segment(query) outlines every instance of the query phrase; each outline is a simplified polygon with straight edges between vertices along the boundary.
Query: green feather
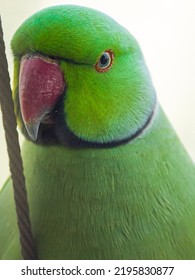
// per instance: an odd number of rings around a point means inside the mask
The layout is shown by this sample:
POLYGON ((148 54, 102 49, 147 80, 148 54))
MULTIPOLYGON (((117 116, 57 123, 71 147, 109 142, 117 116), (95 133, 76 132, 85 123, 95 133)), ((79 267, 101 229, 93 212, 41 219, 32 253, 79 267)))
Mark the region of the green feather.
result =
MULTIPOLYGON (((39 259, 195 259, 195 169, 194 164, 182 145, 160 106, 156 101, 154 89, 140 50, 135 40, 126 30, 104 14, 90 9, 74 6, 56 6, 39 12, 26 21, 17 31, 12 41, 12 47, 15 59, 14 97, 18 119, 24 134, 26 134, 18 102, 18 91, 20 60, 23 54, 37 52, 50 57, 58 57, 60 65, 68 85, 63 102, 64 120, 71 131, 79 138, 91 142, 106 143, 123 139, 136 133, 145 123, 151 117, 141 133, 128 143, 109 148, 75 147, 58 143, 51 145, 43 145, 30 141, 25 141, 22 150, 32 226, 39 259), (113 64, 110 70, 104 73, 98 73, 93 67, 105 49, 112 49, 115 55, 113 64)), ((0 259, 21 259, 18 231, 10 179, 0 192, 0 259)))
MULTIPOLYGON (((19 59, 28 52, 37 52, 46 55, 58 58, 68 84, 67 92, 65 96, 66 100, 64 107, 67 125, 74 134, 83 139, 94 142, 109 142, 115 140, 120 140, 134 134, 137 130, 147 119, 153 109, 155 101, 155 94, 148 71, 145 65, 141 51, 136 41, 130 33, 112 19, 105 15, 94 10, 76 6, 68 6, 62 6, 52 7, 39 12, 26 21, 18 30, 14 36, 12 42, 12 48, 15 58, 14 98, 18 98, 19 59), (93 68, 101 54, 108 49, 112 49, 115 56, 112 69, 105 73, 99 73, 93 68)), ((18 123, 22 123, 21 117, 18 123)))

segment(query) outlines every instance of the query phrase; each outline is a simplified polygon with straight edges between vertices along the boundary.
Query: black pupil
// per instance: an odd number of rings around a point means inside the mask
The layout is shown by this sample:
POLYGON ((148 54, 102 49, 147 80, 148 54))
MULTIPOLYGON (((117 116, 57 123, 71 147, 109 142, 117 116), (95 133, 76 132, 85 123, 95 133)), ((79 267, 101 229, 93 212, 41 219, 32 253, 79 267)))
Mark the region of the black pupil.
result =
POLYGON ((103 66, 107 66, 109 62, 109 57, 107 53, 105 53, 101 56, 100 61, 100 65, 103 66))

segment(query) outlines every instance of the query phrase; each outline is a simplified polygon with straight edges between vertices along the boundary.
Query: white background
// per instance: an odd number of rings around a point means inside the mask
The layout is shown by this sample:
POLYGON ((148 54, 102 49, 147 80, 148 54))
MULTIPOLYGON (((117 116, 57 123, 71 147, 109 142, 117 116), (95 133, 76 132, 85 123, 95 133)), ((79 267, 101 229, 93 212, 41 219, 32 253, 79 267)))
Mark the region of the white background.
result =
MULTIPOLYGON (((74 0, 70 1, 38 0, 29 1, 23 0, 0 0, 0 11, 2 18, 10 70, 10 74, 12 77, 12 60, 9 45, 12 35, 19 25, 29 16, 38 10, 51 5, 62 4, 74 4, 88 6, 102 11, 110 15, 127 28, 136 38, 140 44, 152 76, 153 81, 160 101, 170 120, 193 159, 195 159, 195 114, 194 110, 195 106, 195 0, 189 0, 117 0, 113 1, 109 0, 74 0)), ((0 188, 9 174, 4 136, 0 114, 0 188)))
MULTIPOLYGON (((162 260, 158 261, 151 260, 147 261, 143 260, 142 261, 132 260, 127 261, 115 260, 114 261, 104 260, 101 261, 97 260, 94 261, 90 260, 70 261, 72 260, 64 261, 57 261, 53 260, 49 261, 40 260, 36 261, 6 261, 2 260, 0 263, 0 275, 1 279, 6 280, 10 279, 19 280, 31 280, 36 279, 60 280, 64 279, 69 280, 73 279, 84 280, 97 280, 95 279, 104 280, 127 280, 131 279, 136 280, 141 280, 145 279, 150 280, 177 280, 181 279, 194 280, 194 267, 195 261, 166 261, 162 260), (40 276, 38 273, 37 275, 37 270, 45 268, 46 269, 61 269, 62 267, 67 270, 76 268, 77 265, 81 273, 85 274, 87 268, 87 274, 90 272, 94 274, 92 275, 64 275, 58 276, 55 274, 52 276, 51 272, 49 276, 43 276, 43 271, 40 276), (150 274, 148 275, 144 275, 136 274, 136 271, 139 271, 139 267, 148 268, 146 267, 152 268, 151 272, 155 271, 155 267, 169 267, 174 267, 172 274, 170 276, 169 274, 171 270, 170 268, 166 271, 168 272, 164 275, 154 275, 150 274), (96 273, 97 269, 105 269, 105 274, 93 275, 96 273), (119 270, 115 267, 123 268, 123 266, 125 270, 124 275, 121 275, 122 270, 120 268, 120 275, 114 275, 119 270), (125 272, 127 267, 131 267, 135 271, 129 274, 125 272), (21 275, 23 271, 27 273, 28 268, 28 275, 21 275)), ((143 270, 147 272, 147 268, 143 270)), ((165 269, 162 269, 163 273, 164 273, 165 269)), ((72 272, 75 274, 75 270, 72 272)))

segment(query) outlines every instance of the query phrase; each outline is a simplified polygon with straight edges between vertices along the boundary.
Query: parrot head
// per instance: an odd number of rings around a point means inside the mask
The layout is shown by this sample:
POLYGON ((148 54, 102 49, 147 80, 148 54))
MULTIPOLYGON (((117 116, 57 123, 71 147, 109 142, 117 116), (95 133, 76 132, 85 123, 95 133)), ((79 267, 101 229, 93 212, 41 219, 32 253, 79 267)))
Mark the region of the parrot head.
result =
POLYGON ((153 117, 156 103, 155 92, 139 46, 134 38, 129 32, 110 17, 98 11, 84 7, 68 5, 62 5, 44 9, 33 15, 22 24, 14 35, 11 43, 14 59, 14 76, 13 95, 18 123, 26 138, 38 144, 55 144, 75 146, 85 146, 110 147, 125 143, 139 136, 149 125, 153 117))

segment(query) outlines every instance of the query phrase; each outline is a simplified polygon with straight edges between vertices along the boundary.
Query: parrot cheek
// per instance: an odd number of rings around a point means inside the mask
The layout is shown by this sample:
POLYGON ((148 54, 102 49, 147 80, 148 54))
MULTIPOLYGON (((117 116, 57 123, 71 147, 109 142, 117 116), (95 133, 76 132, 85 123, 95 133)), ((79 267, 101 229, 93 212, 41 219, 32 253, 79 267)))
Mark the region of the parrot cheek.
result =
POLYGON ((64 91, 65 87, 64 75, 56 61, 48 59, 38 55, 26 55, 22 57, 21 62, 19 80, 19 96, 21 112, 24 123, 26 128, 29 135, 32 140, 36 140, 37 138, 39 127, 41 122, 45 119, 45 123, 52 122, 47 116, 53 109, 64 91))

